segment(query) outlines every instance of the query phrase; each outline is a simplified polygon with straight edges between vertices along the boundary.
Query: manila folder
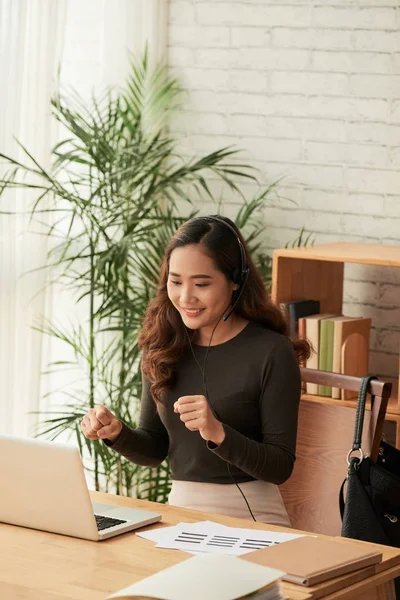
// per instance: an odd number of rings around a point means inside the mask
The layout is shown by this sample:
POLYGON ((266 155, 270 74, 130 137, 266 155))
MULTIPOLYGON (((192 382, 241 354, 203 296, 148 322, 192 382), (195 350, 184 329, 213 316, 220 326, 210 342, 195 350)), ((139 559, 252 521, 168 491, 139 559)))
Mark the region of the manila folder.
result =
POLYGON ((382 558, 382 553, 372 546, 351 541, 340 541, 330 538, 305 536, 281 544, 261 549, 243 556, 242 559, 279 569, 286 573, 282 578, 293 583, 309 586, 313 586, 326 580, 381 562, 382 558))

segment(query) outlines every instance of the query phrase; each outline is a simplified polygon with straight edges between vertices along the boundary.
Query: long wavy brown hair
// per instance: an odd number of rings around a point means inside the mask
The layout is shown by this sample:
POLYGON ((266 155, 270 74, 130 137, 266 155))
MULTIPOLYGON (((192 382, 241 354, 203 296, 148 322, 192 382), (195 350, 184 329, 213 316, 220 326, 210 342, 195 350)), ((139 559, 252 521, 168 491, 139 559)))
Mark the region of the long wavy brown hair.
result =
MULTIPOLYGON (((218 217, 233 227, 244 248, 249 275, 241 296, 234 312, 246 319, 260 324, 285 336, 289 336, 288 322, 280 308, 273 304, 265 285, 250 255, 241 233, 231 219, 218 215, 207 217, 196 217, 182 224, 172 238, 166 250, 162 264, 159 282, 155 297, 151 300, 147 307, 143 324, 139 336, 139 344, 143 357, 142 366, 143 372, 150 382, 153 400, 162 402, 165 393, 173 384, 178 361, 189 348, 188 335, 193 337, 194 331, 186 330, 180 315, 169 299, 167 290, 170 256, 174 249, 183 246, 200 244, 203 250, 214 260, 215 264, 228 278, 232 279, 234 271, 241 266, 241 256, 238 242, 230 228, 212 218, 218 217)), ((297 338, 291 340, 299 360, 304 361, 310 356, 310 344, 305 340, 297 338)))

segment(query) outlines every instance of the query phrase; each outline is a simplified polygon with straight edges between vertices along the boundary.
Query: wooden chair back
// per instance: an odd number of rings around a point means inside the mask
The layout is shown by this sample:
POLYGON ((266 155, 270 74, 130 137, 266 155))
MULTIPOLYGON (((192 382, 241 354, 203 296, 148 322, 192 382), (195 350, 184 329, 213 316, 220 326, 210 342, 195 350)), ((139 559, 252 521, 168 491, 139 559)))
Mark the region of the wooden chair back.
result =
MULTIPOLYGON (((347 455, 352 446, 356 412, 356 401, 324 399, 307 395, 300 403, 296 456, 293 472, 289 480, 279 487, 293 527, 302 530, 330 535, 341 535, 341 522, 338 499, 340 487, 347 473, 347 455)), ((375 461, 378 455, 387 405, 391 392, 392 386, 391 382, 372 380, 367 391, 375 396, 372 413, 368 403, 364 421, 362 450, 375 461)), ((349 390, 358 391, 361 383, 361 378, 316 370, 301 368, 302 381, 349 390)))

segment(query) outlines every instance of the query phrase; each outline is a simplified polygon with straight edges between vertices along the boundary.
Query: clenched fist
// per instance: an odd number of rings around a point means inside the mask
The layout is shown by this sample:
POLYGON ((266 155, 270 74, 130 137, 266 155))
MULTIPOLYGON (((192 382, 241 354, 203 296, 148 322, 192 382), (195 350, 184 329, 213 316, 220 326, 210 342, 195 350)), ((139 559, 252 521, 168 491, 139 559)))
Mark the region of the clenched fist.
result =
POLYGON ((225 438, 225 432, 222 424, 214 416, 204 395, 181 396, 174 404, 174 412, 180 414, 180 419, 190 431, 198 431, 203 439, 213 442, 219 446, 225 438))
POLYGON ((81 430, 87 439, 95 440, 98 439, 107 439, 112 442, 115 441, 121 432, 122 428, 122 424, 103 404, 90 409, 88 413, 83 418, 81 422, 81 430))

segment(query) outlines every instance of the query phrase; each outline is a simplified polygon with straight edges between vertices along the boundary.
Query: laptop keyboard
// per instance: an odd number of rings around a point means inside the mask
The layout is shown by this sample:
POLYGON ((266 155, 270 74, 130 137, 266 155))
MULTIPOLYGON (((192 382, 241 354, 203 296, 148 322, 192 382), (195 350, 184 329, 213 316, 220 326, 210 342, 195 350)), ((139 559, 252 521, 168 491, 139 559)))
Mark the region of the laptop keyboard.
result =
POLYGON ((117 519, 109 517, 98 515, 93 515, 95 516, 97 527, 99 531, 127 522, 126 520, 117 519))

